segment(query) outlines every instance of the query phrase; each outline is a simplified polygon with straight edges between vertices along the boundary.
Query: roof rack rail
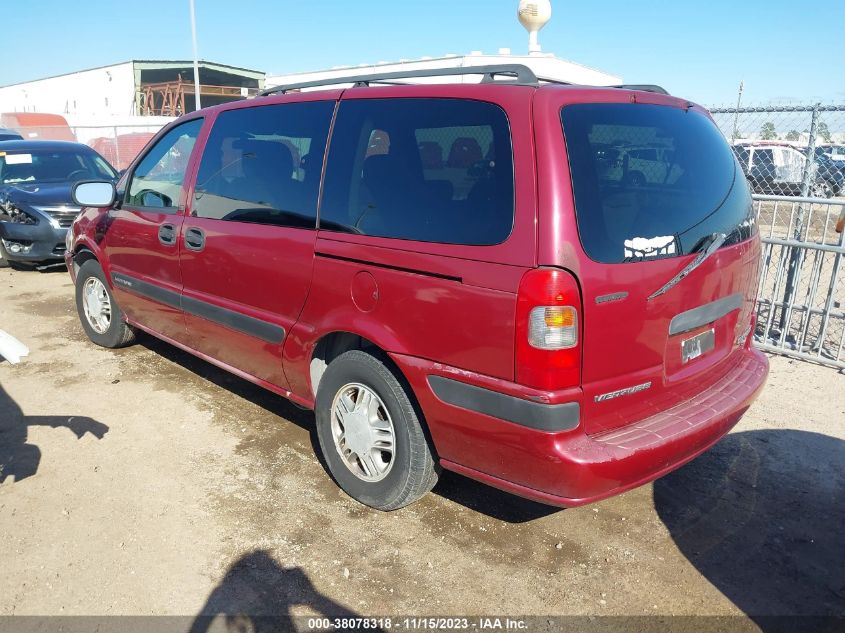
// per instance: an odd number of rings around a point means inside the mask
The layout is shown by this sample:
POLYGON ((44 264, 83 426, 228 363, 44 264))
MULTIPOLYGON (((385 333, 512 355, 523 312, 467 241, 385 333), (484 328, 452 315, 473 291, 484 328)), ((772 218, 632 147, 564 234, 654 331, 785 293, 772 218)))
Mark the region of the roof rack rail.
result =
POLYGON ((613 88, 651 92, 660 94, 669 95, 670 93, 659 85, 647 84, 623 84, 621 85, 609 86, 613 88))
POLYGON ((340 76, 277 86, 262 91, 258 96, 265 96, 299 89, 350 83, 356 86, 366 86, 372 83, 389 83, 393 80, 427 77, 475 75, 484 75, 480 83, 490 83, 496 81, 496 76, 505 76, 514 78, 509 84, 538 86, 538 79, 530 68, 521 64, 502 64, 495 65, 437 68, 417 70, 399 71, 361 75, 340 76))
POLYGON ((558 85, 575 85, 570 82, 544 76, 537 75, 538 82, 543 82, 558 85))

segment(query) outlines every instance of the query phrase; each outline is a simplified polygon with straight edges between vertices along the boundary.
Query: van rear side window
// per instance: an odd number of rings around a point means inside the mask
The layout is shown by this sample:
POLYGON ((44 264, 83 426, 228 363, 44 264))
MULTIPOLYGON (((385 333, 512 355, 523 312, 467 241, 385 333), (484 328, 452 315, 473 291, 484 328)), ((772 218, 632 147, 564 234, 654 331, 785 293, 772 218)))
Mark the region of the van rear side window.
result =
POLYGON ((561 115, 570 166, 580 239, 587 255, 593 260, 604 263, 622 263, 686 255, 703 249, 715 233, 726 233, 728 245, 747 239, 754 231, 754 218, 747 183, 730 147, 714 124, 704 115, 694 110, 658 105, 626 104, 576 104, 562 107, 561 115))
POLYGON ((491 245, 503 242, 511 234, 514 212, 513 166, 509 125, 504 110, 493 104, 469 100, 404 98, 341 101, 332 136, 320 214, 320 229, 419 241, 471 245, 491 245))

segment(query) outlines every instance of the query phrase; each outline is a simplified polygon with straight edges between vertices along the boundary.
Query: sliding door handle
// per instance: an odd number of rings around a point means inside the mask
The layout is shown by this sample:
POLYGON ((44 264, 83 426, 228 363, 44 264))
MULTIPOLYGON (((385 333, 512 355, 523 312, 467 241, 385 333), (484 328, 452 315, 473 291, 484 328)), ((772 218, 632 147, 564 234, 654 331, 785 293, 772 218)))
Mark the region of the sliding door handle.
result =
POLYGON ((205 242, 205 234, 201 229, 193 227, 187 229, 184 234, 184 241, 186 248, 195 251, 200 251, 204 248, 205 242))
POLYGON ((177 240, 175 226, 172 224, 163 224, 159 227, 158 236, 159 241, 162 245, 169 246, 175 245, 177 240))

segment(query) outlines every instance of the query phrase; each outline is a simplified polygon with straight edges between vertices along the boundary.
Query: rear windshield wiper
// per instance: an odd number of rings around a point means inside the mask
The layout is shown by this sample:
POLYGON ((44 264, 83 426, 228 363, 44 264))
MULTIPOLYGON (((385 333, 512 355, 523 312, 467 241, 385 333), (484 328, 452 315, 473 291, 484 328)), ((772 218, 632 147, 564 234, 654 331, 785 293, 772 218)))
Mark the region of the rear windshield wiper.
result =
POLYGON ((686 266, 677 274, 658 290, 651 294, 647 299, 650 300, 667 292, 681 281, 713 254, 726 240, 728 236, 724 233, 714 233, 700 243, 702 249, 696 258, 686 266))

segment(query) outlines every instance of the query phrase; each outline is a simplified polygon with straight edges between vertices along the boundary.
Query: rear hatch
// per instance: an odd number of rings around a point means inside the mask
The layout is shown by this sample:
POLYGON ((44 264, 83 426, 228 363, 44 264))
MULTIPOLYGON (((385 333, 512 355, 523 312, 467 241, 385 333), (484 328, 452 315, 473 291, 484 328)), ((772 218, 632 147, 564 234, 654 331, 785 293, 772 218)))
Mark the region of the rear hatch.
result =
POLYGON ((576 227, 581 247, 553 263, 572 269, 581 284, 583 304, 582 384, 584 392, 583 420, 588 433, 597 433, 641 420, 706 390, 739 360, 749 334, 757 285, 760 252, 750 195, 743 173, 722 134, 704 111, 685 102, 638 103, 633 99, 623 103, 576 103, 560 108, 574 198, 576 227))

